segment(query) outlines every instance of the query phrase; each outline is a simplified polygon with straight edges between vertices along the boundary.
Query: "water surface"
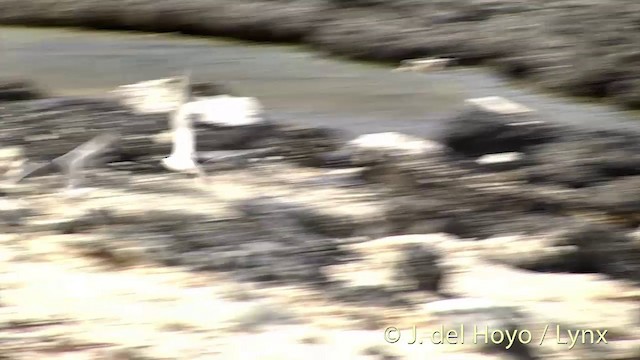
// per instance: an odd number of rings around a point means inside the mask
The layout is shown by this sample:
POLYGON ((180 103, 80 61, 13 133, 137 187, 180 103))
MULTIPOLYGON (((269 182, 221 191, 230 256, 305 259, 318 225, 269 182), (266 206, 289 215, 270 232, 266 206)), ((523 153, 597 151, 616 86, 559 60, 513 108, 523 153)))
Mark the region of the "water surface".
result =
POLYGON ((606 105, 578 103, 567 99, 538 94, 528 89, 513 86, 486 70, 475 68, 457 69, 429 74, 395 73, 384 67, 327 58, 318 53, 291 46, 261 45, 185 36, 58 29, 34 29, 18 27, 0 27, 0 76, 28 77, 55 94, 86 95, 100 95, 119 85, 149 79, 178 75, 189 69, 197 81, 213 80, 225 82, 239 93, 258 97, 272 113, 273 117, 301 123, 339 127, 355 134, 382 131, 398 131, 433 137, 442 127, 443 121, 460 107, 465 98, 498 95, 520 102, 560 121, 599 127, 627 127, 640 130, 640 124, 628 113, 622 113, 606 105))

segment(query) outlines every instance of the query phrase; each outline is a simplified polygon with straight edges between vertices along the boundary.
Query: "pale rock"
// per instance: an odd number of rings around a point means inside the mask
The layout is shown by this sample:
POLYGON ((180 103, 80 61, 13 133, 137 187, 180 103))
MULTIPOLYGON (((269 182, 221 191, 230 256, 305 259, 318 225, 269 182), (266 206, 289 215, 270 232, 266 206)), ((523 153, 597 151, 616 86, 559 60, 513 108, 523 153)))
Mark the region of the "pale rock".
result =
POLYGON ((29 216, 32 214, 32 210, 28 206, 26 202, 19 199, 0 198, 0 224, 13 226, 22 224, 24 218, 29 216))
POLYGON ((1 149, 0 150, 0 172, 5 180, 14 178, 14 177, 19 175, 22 171, 25 161, 23 149, 20 147, 6 147, 1 149))
POLYGON ((563 239, 561 234, 551 232, 547 234, 534 236, 516 235, 497 236, 477 241, 469 242, 468 247, 476 250, 482 259, 512 266, 526 267, 531 267, 542 264, 552 263, 556 263, 567 257, 575 254, 579 251, 578 247, 567 243, 563 239))
POLYGON ((524 157, 522 153, 514 152, 506 152, 508 153, 503 153, 489 154, 482 156, 475 161, 481 165, 490 165, 504 163, 515 162, 520 160, 524 157))
POLYGON ((400 66, 392 71, 399 72, 426 72, 442 70, 446 68, 452 64, 453 59, 447 58, 420 58, 416 59, 408 59, 400 61, 400 66))
POLYGON ((632 240, 634 245, 639 248, 640 248, 640 227, 630 233, 629 235, 632 240))
MULTIPOLYGON (((427 303, 422 308, 427 312, 437 317, 446 330, 456 330, 460 342, 464 335, 464 343, 476 347, 479 345, 487 345, 483 336, 474 336, 474 334, 483 334, 488 328, 490 334, 493 329, 499 329, 503 331, 512 331, 520 328, 520 324, 525 323, 525 319, 517 306, 501 303, 484 298, 463 297, 459 298, 445 299, 427 303)), ((506 348, 509 343, 503 344, 501 342, 502 348, 506 348)), ((521 347, 520 351, 525 351, 521 347)))
POLYGON ((486 299, 487 301, 519 307, 531 317, 533 325, 564 324, 580 328, 606 328, 611 332, 626 333, 636 325, 638 316, 637 302, 640 297, 640 289, 622 281, 610 280, 604 276, 595 274, 560 274, 540 273, 513 268, 509 266, 495 264, 482 260, 475 256, 463 256, 451 255, 443 265, 445 273, 442 286, 443 290, 454 296, 486 299))
POLYGON ((499 96, 490 96, 488 97, 465 99, 466 104, 480 109, 480 110, 502 114, 516 114, 533 112, 533 110, 523 105, 499 96))
POLYGON ((499 153, 487 154, 480 157, 476 159, 476 163, 480 166, 486 169, 496 171, 502 171, 511 170, 515 169, 524 165, 526 160, 523 154, 518 152, 507 152, 503 153, 499 153))
POLYGON ((436 142, 395 132, 386 132, 361 135, 348 144, 358 150, 365 151, 378 151, 389 152, 395 155, 417 155, 426 154, 431 152, 444 150, 444 146, 436 142))

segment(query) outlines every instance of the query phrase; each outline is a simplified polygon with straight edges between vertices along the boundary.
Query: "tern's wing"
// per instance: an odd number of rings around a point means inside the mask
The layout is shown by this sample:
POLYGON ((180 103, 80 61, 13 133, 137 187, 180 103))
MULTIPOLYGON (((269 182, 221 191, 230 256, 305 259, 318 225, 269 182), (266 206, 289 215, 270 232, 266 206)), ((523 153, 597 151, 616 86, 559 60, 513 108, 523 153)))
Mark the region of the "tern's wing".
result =
POLYGON ((191 70, 185 70, 185 72, 183 76, 183 88, 182 101, 181 105, 191 101, 192 96, 191 91, 191 70))
POLYGON ((225 161, 230 160, 241 159, 245 159, 267 155, 272 152, 277 148, 273 147, 269 147, 267 148, 254 149, 242 150, 228 150, 212 151, 198 152, 198 159, 203 161, 204 163, 225 161))
POLYGON ((120 138, 119 134, 111 132, 107 133, 101 134, 82 144, 63 155, 53 160, 54 163, 61 166, 70 162, 82 159, 82 160, 89 161, 96 159, 115 147, 120 138))
POLYGON ((20 173, 10 179, 11 182, 17 183, 29 177, 36 176, 44 173, 50 171, 52 167, 57 167, 67 176, 70 187, 75 187, 82 179, 82 170, 89 165, 96 165, 101 156, 105 154, 110 150, 114 148, 120 137, 114 133, 107 133, 99 135, 75 148, 69 152, 49 162, 29 162, 22 167, 20 173))
POLYGON ((67 176, 69 182, 73 187, 81 181, 82 171, 87 167, 91 165, 96 165, 101 156, 105 154, 110 150, 113 150, 120 138, 119 134, 115 133, 106 133, 97 136, 75 148, 69 152, 51 161, 60 168, 63 173, 67 176))
POLYGON ((19 173, 9 179, 10 182, 16 184, 29 177, 35 176, 41 173, 48 172, 52 167, 50 162, 26 162, 22 167, 19 173))

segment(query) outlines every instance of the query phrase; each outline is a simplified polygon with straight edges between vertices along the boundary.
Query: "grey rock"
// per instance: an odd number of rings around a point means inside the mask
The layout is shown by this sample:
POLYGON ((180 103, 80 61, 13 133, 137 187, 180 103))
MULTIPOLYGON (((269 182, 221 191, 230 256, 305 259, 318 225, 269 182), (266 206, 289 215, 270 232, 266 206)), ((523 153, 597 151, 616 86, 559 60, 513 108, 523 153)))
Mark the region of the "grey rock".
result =
POLYGON ((0 102, 11 101, 16 101, 37 99, 45 96, 42 91, 36 88, 35 85, 28 81, 24 80, 18 80, 0 79, 0 102))
POLYGON ((524 152, 532 146, 549 142, 561 134, 561 127, 544 122, 540 122, 540 116, 535 113, 500 113, 475 106, 466 106, 449 124, 443 136, 443 142, 452 149, 468 156, 480 156, 494 153, 517 152, 524 152))
POLYGON ((521 167, 525 162, 523 154, 516 152, 506 152, 508 153, 487 154, 480 157, 475 161, 482 167, 488 169, 496 171, 508 170, 512 170, 521 167))

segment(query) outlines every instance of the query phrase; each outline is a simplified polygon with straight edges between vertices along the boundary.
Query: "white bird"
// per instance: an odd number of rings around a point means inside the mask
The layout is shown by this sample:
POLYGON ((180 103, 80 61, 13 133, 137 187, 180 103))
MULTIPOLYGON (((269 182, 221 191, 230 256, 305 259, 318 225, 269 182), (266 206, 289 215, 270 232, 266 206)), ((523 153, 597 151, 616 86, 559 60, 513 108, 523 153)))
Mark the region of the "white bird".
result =
POLYGON ((188 74, 185 78, 185 89, 182 102, 170 118, 170 128, 172 135, 172 151, 170 155, 162 160, 163 166, 169 170, 204 175, 198 164, 198 155, 196 149, 196 139, 194 127, 194 122, 196 118, 199 122, 224 127, 247 126, 265 121, 262 115, 263 109, 258 100, 252 97, 236 97, 228 95, 220 95, 208 97, 203 97, 190 101, 190 79, 188 74))
POLYGON ((195 142, 195 132, 191 123, 191 116, 181 107, 171 119, 170 123, 172 134, 172 151, 170 155, 162 160, 162 164, 169 170, 181 172, 192 172, 196 170, 198 166, 196 161, 195 142))
MULTIPOLYGON (((167 83, 181 80, 174 78, 170 81, 164 79, 145 85, 160 87, 166 90, 168 100, 158 101, 154 96, 152 100, 141 102, 148 107, 139 109, 132 105, 139 104, 140 97, 145 99, 141 90, 137 92, 134 100, 129 101, 125 90, 123 103, 127 106, 135 108, 142 113, 157 113, 164 109, 173 108, 169 121, 172 145, 171 153, 160 161, 162 166, 168 170, 199 175, 200 180, 205 179, 205 175, 198 163, 199 158, 217 161, 229 158, 243 157, 266 153, 269 149, 229 152, 215 152, 198 154, 196 150, 196 136, 193 121, 224 127, 246 126, 263 122, 262 106, 256 98, 225 95, 208 96, 192 99, 190 74, 186 73, 182 79, 180 94, 169 88, 167 83)), ((114 146, 121 139, 117 133, 107 133, 96 137, 67 153, 51 161, 37 163, 31 162, 22 167, 21 173, 11 179, 15 184, 28 177, 47 171, 52 167, 56 167, 67 175, 68 182, 67 189, 75 193, 79 191, 84 178, 83 170, 90 165, 94 165, 100 161, 100 157, 112 150, 117 150, 114 146)), ((156 95, 157 91, 147 91, 148 94, 156 95)), ((131 88, 138 89, 132 84, 131 88)))
POLYGON ((166 168, 173 171, 182 172, 203 174, 197 163, 196 154, 195 133, 192 122, 192 115, 188 106, 184 106, 190 102, 190 75, 188 72, 184 77, 183 92, 181 102, 178 107, 172 114, 169 121, 169 125, 172 135, 172 151, 170 155, 162 160, 162 165, 166 168))

